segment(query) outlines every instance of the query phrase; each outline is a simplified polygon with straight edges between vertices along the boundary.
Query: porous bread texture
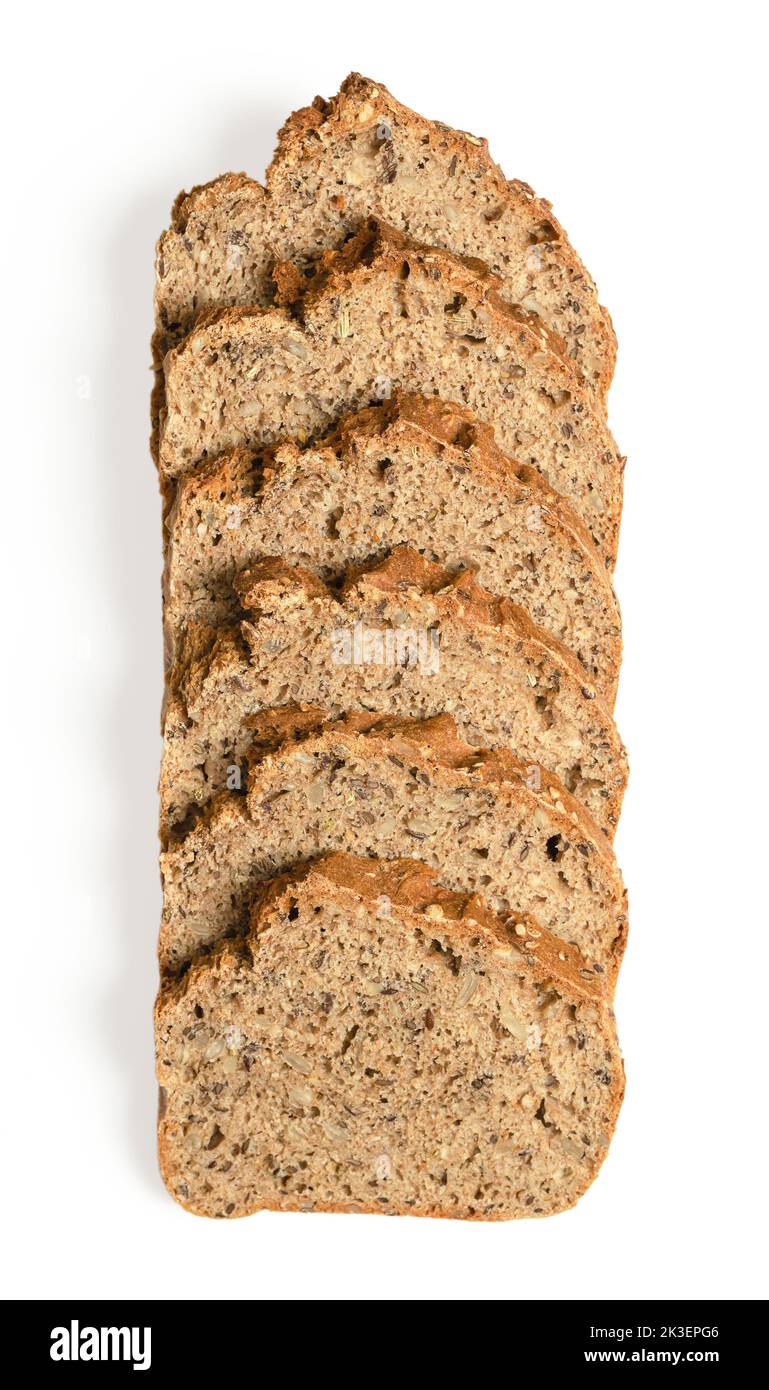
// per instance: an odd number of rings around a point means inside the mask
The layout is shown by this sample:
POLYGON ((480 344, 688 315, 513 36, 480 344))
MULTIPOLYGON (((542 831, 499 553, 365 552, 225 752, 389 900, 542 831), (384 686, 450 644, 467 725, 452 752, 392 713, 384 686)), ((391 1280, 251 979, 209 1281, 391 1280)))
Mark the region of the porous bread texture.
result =
POLYGON ((335 716, 354 710, 424 717, 451 712, 463 739, 473 745, 508 746, 523 760, 549 769, 580 799, 609 837, 615 831, 627 779, 627 757, 607 704, 587 680, 577 659, 517 606, 484 590, 470 572, 455 574, 404 547, 382 561, 349 571, 338 595, 311 573, 278 560, 265 561, 241 576, 236 587, 248 616, 241 623, 216 628, 190 623, 168 677, 160 790, 163 834, 227 786, 244 782, 249 717, 268 707, 299 701, 322 706, 335 716))
POLYGON ((543 926, 580 948, 591 968, 614 982, 628 933, 626 894, 608 841, 578 801, 551 775, 521 761, 508 750, 473 749, 459 738, 454 720, 446 713, 425 721, 356 713, 331 722, 324 710, 302 706, 267 711, 252 722, 255 746, 250 750, 247 797, 226 792, 213 802, 207 814, 161 856, 164 903, 159 950, 163 970, 175 970, 202 949, 242 927, 247 903, 258 881, 319 853, 337 850, 384 860, 413 855, 432 867, 443 886, 466 892, 481 892, 493 911, 522 910, 536 915, 543 926))
POLYGON ((335 434, 314 448, 288 443, 258 455, 238 450, 181 479, 168 520, 165 615, 168 647, 172 652, 178 631, 191 616, 213 625, 234 618, 233 577, 254 560, 275 554, 299 562, 328 580, 338 578, 346 565, 381 555, 403 541, 452 569, 475 567, 481 585, 524 606, 535 622, 547 628, 573 650, 611 703, 615 694, 621 654, 621 619, 610 579, 590 536, 571 508, 531 467, 518 467, 497 449, 492 430, 462 407, 407 392, 382 405, 343 418, 335 434))
POLYGON ((159 1149, 162 1174, 170 1192, 189 1211, 211 1217, 238 1217, 261 1209, 360 1211, 493 1219, 552 1214, 570 1207, 591 1183, 605 1155, 623 1097, 623 1070, 611 1012, 596 977, 583 969, 578 953, 520 913, 498 918, 478 898, 444 891, 424 867, 413 862, 384 864, 335 855, 290 872, 256 894, 247 936, 194 963, 181 980, 163 986, 156 1007, 156 1067, 160 1086, 159 1149))
POLYGON ((424 118, 398 103, 382 85, 351 73, 336 97, 297 111, 280 131, 278 149, 263 186, 242 174, 228 174, 177 198, 170 227, 158 242, 156 266, 156 353, 158 360, 189 328, 200 311, 229 305, 270 303, 272 297, 271 270, 275 260, 293 260, 303 266, 323 249, 333 248, 370 213, 422 241, 459 253, 481 256, 501 278, 506 297, 537 313, 564 339, 569 353, 602 400, 610 388, 617 346, 608 313, 598 302, 595 286, 546 202, 521 181, 507 181, 489 155, 486 141, 424 118))
POLYGON ((398 387, 462 402, 493 427, 500 447, 522 464, 532 464, 578 511, 609 566, 614 563, 621 508, 623 463, 605 421, 595 413, 592 395, 539 318, 501 300, 498 281, 481 262, 461 260, 435 248, 422 246, 379 224, 368 224, 339 253, 329 253, 293 309, 241 307, 207 314, 165 361, 165 401, 158 462, 166 478, 178 478, 203 460, 235 447, 273 443, 289 435, 304 440, 326 432, 342 413, 374 403, 398 387))

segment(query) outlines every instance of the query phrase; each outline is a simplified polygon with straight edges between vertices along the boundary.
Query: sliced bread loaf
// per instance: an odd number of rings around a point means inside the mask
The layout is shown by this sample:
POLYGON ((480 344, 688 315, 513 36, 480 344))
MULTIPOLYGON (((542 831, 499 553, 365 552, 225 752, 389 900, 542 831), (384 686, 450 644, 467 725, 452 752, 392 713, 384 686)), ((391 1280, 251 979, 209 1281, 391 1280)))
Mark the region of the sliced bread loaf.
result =
POLYGON ((168 848, 161 858, 164 900, 159 953, 164 970, 180 967, 198 950, 241 928, 246 905, 256 884, 294 863, 333 849, 387 860, 414 855, 431 866, 445 887, 483 894, 494 911, 518 907, 537 916, 543 926, 578 946, 594 970, 613 982, 624 948, 627 926, 626 894, 609 843, 587 812, 551 774, 521 761, 508 750, 473 749, 459 738, 454 720, 445 714, 423 721, 358 713, 330 722, 325 711, 306 706, 269 710, 254 720, 246 799, 230 791, 217 798, 201 821, 168 848))
POLYGON ((371 213, 418 239, 461 253, 482 256, 503 281, 505 296, 538 313, 562 338, 600 397, 604 397, 612 377, 616 346, 608 314, 598 303, 594 283, 572 249, 548 202, 537 198, 525 182, 508 182, 489 156, 486 141, 427 120, 398 103, 382 85, 352 73, 330 103, 319 100, 294 114, 285 125, 264 187, 243 175, 229 174, 176 199, 170 228, 159 240, 157 257, 156 314, 159 359, 203 310, 237 304, 267 304, 271 299, 270 271, 276 259, 302 262, 339 243, 371 213))
POLYGON ((214 624, 233 618, 233 577, 256 559, 275 554, 302 563, 326 579, 337 579, 348 564, 381 555, 402 541, 452 569, 475 567, 480 582, 498 595, 513 599, 575 652, 601 690, 613 701, 620 661, 622 624, 609 576, 587 532, 569 505, 531 467, 517 467, 496 448, 492 431, 468 411, 433 398, 405 395, 342 420, 338 433, 315 448, 287 444, 256 456, 243 450, 229 454, 182 478, 168 521, 165 613, 170 643, 189 616, 214 624))
POLYGON ((368 405, 399 387, 460 401, 493 427, 500 447, 520 463, 537 466, 551 486, 572 502, 610 565, 615 558, 622 497, 622 461, 605 421, 594 412, 594 401, 558 343, 538 317, 503 302, 497 279, 482 265, 412 242, 392 229, 369 224, 338 253, 329 254, 307 287, 300 289, 293 314, 282 308, 236 308, 207 315, 165 360, 166 402, 160 444, 160 466, 166 477, 177 478, 201 461, 234 447, 270 443, 289 436, 311 439, 328 430, 343 412, 368 405))
POLYGON ((190 1211, 212 1217, 242 1216, 260 1209, 360 1211, 495 1219, 552 1214, 571 1206, 592 1181, 605 1155, 623 1094, 623 1070, 612 1016, 599 983, 574 950, 519 913, 499 918, 478 898, 445 891, 424 867, 411 861, 387 864, 333 854, 268 883, 255 896, 247 934, 194 963, 182 979, 164 984, 156 1006, 156 1059, 160 1094, 159 1149, 162 1174, 171 1194, 190 1211))
POLYGON ((338 595, 309 572, 272 559, 254 567, 237 581, 244 621, 216 629, 193 622, 187 627, 169 674, 160 787, 162 824, 165 832, 234 781, 242 781, 242 764, 249 741, 247 719, 262 709, 294 701, 320 705, 334 715, 359 709, 417 717, 451 712, 464 739, 473 745, 510 746, 522 760, 548 768, 583 802, 607 834, 614 834, 627 778, 627 758, 609 710, 573 655, 545 631, 534 626, 524 610, 483 590, 470 572, 454 574, 405 548, 367 568, 350 571, 338 595))

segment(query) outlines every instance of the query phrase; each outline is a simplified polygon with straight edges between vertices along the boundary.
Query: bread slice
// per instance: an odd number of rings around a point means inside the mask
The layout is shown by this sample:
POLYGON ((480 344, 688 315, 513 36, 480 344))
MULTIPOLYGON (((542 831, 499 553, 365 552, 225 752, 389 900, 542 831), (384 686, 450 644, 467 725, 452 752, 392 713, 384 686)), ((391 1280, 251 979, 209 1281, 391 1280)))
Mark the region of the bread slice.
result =
POLYGON ((270 303, 272 290, 270 271, 276 259, 305 263, 320 250, 336 246, 371 213, 422 241, 485 259, 502 280, 505 296, 536 312, 565 340, 569 352, 601 399, 606 395, 613 373, 616 345, 608 313, 599 305, 594 283, 573 251, 550 206, 521 181, 508 182, 489 155, 486 141, 421 117, 396 101, 382 85, 351 73, 335 98, 297 111, 284 126, 265 187, 241 174, 229 174, 177 198, 169 230, 159 239, 156 267, 157 348, 159 360, 203 310, 231 305, 270 303))
POLYGON ((243 622, 215 628, 193 623, 186 629, 176 661, 169 672, 160 789, 163 832, 229 785, 243 782, 243 761, 250 739, 246 721, 264 708, 296 701, 317 704, 336 716, 350 709, 424 717, 451 712, 463 739, 474 745, 509 746, 523 761, 548 768, 580 799, 609 836, 615 831, 627 778, 627 757, 607 705, 589 682, 576 658, 516 606, 485 591, 468 571, 454 575, 405 547, 367 568, 351 570, 338 594, 309 572, 274 559, 254 567, 238 580, 243 622))
POLYGON ((177 478, 203 460, 235 447, 270 443, 286 437, 314 438, 328 430, 343 412, 369 405, 399 387, 462 402, 493 427, 501 449, 521 463, 538 467, 552 487, 572 502, 610 565, 615 558, 622 497, 622 461, 605 421, 596 415, 591 394, 540 319, 501 300, 499 282, 484 266, 411 241, 391 229, 371 223, 338 253, 330 254, 296 301, 295 309, 242 307, 210 313, 165 360, 166 405, 160 444, 160 466, 166 477, 177 478))
POLYGON ((233 577, 254 560, 275 554, 304 564, 326 579, 337 579, 347 565, 383 554, 402 541, 452 569, 475 567, 481 583, 499 595, 516 601, 575 652, 601 690, 613 700, 621 655, 621 621, 610 579, 590 537, 573 511, 532 468, 518 468, 496 448, 492 431, 461 407, 409 394, 343 419, 337 433, 316 447, 299 448, 293 442, 256 456, 239 450, 183 478, 169 517, 166 580, 166 619, 170 644, 189 616, 215 624, 233 618, 233 577))
POLYGON ((537 916, 543 926, 578 946, 595 971, 613 982, 624 948, 627 929, 626 894, 609 843, 587 812, 552 775, 522 762, 508 750, 473 749, 459 738, 454 720, 446 713, 424 721, 357 713, 332 722, 320 708, 291 706, 265 712, 253 722, 255 745, 250 751, 247 797, 228 791, 215 800, 202 820, 167 849, 160 862, 165 898, 159 952, 164 970, 179 968, 197 951, 241 927, 246 904, 257 882, 320 852, 337 850, 386 859, 416 856, 431 866, 445 886, 467 892, 482 892, 493 910, 508 910, 514 905, 537 916))
POLYGON ((409 860, 386 864, 336 854, 299 868, 265 885, 254 900, 248 933, 195 963, 182 979, 164 984, 156 1005, 156 1060, 160 1088, 159 1151, 162 1174, 171 1194, 189 1211, 211 1217, 243 1216, 261 1209, 359 1211, 488 1219, 549 1215, 570 1207, 594 1179, 606 1152, 623 1095, 623 1069, 612 1016, 600 985, 575 951, 519 912, 499 918, 478 898, 445 891, 424 867, 409 860))

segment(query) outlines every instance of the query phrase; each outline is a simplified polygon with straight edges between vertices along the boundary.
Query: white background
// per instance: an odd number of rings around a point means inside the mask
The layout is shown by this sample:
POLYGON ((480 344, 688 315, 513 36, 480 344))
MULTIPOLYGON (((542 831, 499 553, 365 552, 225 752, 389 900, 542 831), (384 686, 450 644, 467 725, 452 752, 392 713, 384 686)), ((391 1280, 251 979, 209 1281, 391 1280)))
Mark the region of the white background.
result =
POLYGON ((39 6, 4 18, 3 398, 4 789, 2 1136, 3 1277, 9 1297, 153 1297, 446 1300, 765 1297, 767 1152, 766 656, 767 280, 765 75, 757 5, 560 3, 256 4, 254 2, 39 6), (618 713, 634 769, 617 846, 631 893, 631 940, 616 1000, 629 1087, 615 1142, 600 1178, 574 1212, 548 1221, 491 1225, 352 1217, 264 1215, 236 1223, 205 1222, 182 1212, 166 1194, 155 1169, 151 1014, 160 901, 155 836, 161 686, 159 502, 147 445, 153 248, 177 191, 233 167, 261 177, 284 115, 319 92, 330 96, 353 67, 380 81, 420 112, 487 136, 501 166, 551 199, 612 312, 621 346, 610 420, 629 460, 618 588, 624 611, 626 651, 618 713))

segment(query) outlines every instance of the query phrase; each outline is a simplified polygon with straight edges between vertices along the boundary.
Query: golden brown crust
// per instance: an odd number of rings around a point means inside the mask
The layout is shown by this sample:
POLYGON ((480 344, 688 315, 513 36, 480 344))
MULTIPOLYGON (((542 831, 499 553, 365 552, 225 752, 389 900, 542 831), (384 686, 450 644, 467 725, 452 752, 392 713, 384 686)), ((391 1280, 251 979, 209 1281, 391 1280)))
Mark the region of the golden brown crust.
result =
POLYGON ((260 611, 265 605, 265 600, 287 596, 295 592, 301 593, 301 603, 315 599, 334 599, 333 592, 327 584, 306 567, 299 564, 293 564, 278 557, 270 557, 250 565, 248 570, 240 573, 235 579, 234 587, 243 607, 251 613, 260 611))
POLYGON ((178 344, 165 355, 164 362, 164 370, 167 377, 169 364, 178 362, 193 351, 210 329, 220 325, 227 327, 250 321, 261 322, 268 326, 281 324, 297 326, 291 313, 286 309, 276 306, 235 305, 223 308, 216 308, 205 311, 199 315, 192 330, 184 336, 178 344))
POLYGON ((243 172, 229 172, 207 183, 193 186, 190 190, 180 192, 173 204, 171 216, 171 229, 182 236, 186 231, 191 216, 196 212, 200 212, 243 190, 252 196, 264 195, 264 191, 261 185, 243 172))

